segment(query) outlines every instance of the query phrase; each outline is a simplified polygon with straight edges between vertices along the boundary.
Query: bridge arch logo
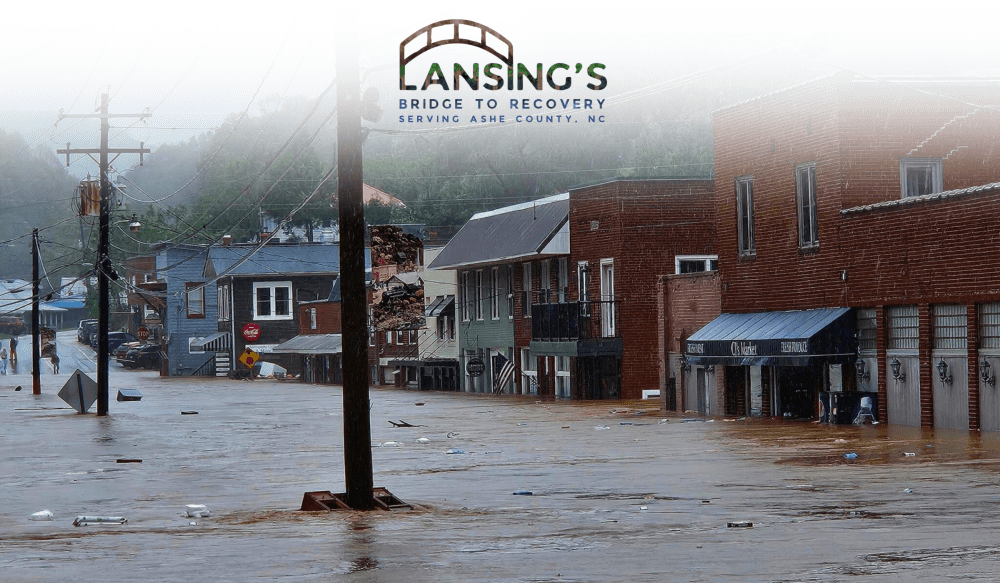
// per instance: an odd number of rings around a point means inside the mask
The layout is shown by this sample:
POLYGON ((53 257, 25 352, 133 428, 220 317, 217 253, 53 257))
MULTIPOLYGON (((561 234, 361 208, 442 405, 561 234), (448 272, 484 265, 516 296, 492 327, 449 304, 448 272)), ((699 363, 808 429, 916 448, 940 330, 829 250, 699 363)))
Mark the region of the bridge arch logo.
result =
MULTIPOLYGON (((485 25, 474 21, 461 19, 449 19, 435 22, 420 28, 400 42, 399 60, 400 90, 407 91, 425 90, 435 86, 443 90, 460 90, 464 84, 468 89, 497 91, 505 88, 509 90, 530 88, 541 91, 547 87, 554 90, 566 90, 572 86, 574 75, 581 74, 584 68, 583 63, 570 64, 559 62, 546 67, 542 62, 531 67, 515 61, 513 43, 497 31, 485 25), (468 67, 458 62, 452 64, 449 77, 439 63, 434 62, 429 65, 420 85, 406 83, 406 67, 420 56, 436 48, 453 44, 468 45, 484 51, 500 62, 492 61, 482 66, 477 62, 468 67)), ((601 63, 591 63, 586 67, 587 89, 602 90, 607 86, 607 79, 602 73, 606 66, 601 63)))

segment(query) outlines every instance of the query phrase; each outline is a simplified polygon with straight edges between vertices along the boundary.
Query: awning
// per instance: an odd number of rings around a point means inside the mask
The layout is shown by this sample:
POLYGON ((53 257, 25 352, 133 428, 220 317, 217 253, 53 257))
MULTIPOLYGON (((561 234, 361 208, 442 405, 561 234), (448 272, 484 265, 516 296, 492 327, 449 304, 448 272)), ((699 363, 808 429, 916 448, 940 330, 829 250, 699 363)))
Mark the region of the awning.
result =
POLYGON ((204 338, 191 344, 191 349, 196 350, 200 350, 208 352, 228 352, 231 346, 231 337, 229 332, 222 332, 204 338))
POLYGON ((425 317, 438 317, 443 315, 447 316, 454 312, 454 295, 448 295, 444 296, 439 296, 425 309, 425 317))
POLYGON ((853 311, 849 308, 822 308, 812 310, 734 314, 722 314, 688 338, 685 344, 685 355, 690 363, 754 366, 769 365, 804 366, 816 362, 823 362, 832 364, 853 362, 856 357, 856 331, 853 311))
POLYGON ((342 334, 309 334, 307 335, 299 335, 273 348, 272 352, 276 353, 293 354, 318 355, 330 355, 342 353, 342 334))

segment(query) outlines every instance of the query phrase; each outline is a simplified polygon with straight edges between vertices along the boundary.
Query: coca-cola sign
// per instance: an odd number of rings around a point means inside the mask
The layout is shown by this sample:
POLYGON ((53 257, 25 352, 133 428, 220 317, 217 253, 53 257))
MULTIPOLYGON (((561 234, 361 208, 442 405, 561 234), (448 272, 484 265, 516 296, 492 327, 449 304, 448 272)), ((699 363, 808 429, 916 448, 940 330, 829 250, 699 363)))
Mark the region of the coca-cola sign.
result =
POLYGON ((242 329, 242 334, 246 341, 251 342, 255 342, 259 340, 261 336, 261 329, 260 325, 253 322, 249 322, 242 329))

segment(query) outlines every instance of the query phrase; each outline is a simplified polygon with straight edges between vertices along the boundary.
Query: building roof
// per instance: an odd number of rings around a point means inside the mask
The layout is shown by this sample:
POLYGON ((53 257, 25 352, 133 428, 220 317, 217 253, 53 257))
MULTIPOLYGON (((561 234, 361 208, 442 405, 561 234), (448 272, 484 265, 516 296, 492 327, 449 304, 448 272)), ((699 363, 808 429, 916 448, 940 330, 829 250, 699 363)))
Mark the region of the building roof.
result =
POLYGON ((450 241, 426 268, 431 269, 453 269, 477 266, 536 257, 569 254, 568 216, 569 212, 569 193, 564 193, 537 200, 475 214, 450 241))
POLYGON ((287 341, 278 345, 272 349, 272 352, 277 353, 304 354, 309 355, 325 355, 338 354, 342 353, 342 334, 308 334, 306 335, 298 335, 287 341))
POLYGON ((902 208, 917 204, 984 193, 994 193, 1000 190, 1000 181, 988 184, 960 189, 956 189, 943 192, 884 201, 872 204, 844 209, 840 211, 843 216, 881 209, 902 208))
MULTIPOLYGON (((338 273, 340 266, 339 245, 303 244, 301 245, 266 245, 262 247, 257 245, 212 246, 209 250, 204 273, 205 277, 238 276, 286 275, 325 274, 338 273)), ((370 265, 370 254, 365 252, 365 267, 370 265)))

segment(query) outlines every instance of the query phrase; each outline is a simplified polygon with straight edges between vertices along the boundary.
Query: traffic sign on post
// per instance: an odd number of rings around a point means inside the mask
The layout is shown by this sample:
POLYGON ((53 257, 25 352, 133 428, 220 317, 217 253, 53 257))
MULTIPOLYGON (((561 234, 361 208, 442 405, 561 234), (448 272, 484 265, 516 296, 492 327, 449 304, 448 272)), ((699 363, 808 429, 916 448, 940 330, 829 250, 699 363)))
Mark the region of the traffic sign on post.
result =
POLYGON ((140 341, 145 342, 147 341, 150 335, 150 330, 144 326, 140 326, 136 331, 136 336, 140 341))
POLYGON ((240 355, 239 360, 248 368, 253 368, 254 364, 258 361, 260 357, 258 353, 248 348, 240 355))
POLYGON ((81 414, 86 413, 97 399, 98 393, 98 387, 96 382, 88 376, 79 370, 75 370, 66 383, 58 393, 58 396, 75 409, 81 414))

